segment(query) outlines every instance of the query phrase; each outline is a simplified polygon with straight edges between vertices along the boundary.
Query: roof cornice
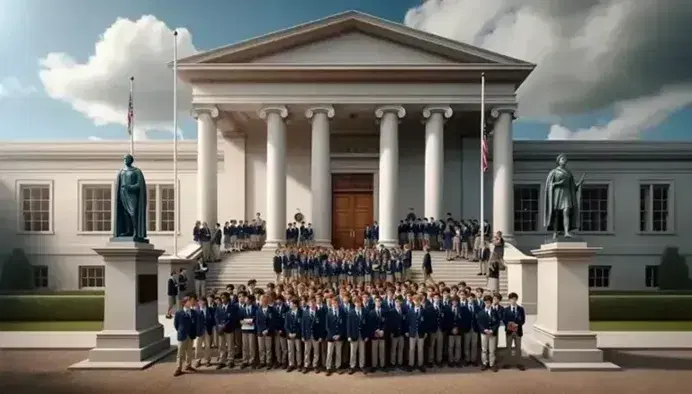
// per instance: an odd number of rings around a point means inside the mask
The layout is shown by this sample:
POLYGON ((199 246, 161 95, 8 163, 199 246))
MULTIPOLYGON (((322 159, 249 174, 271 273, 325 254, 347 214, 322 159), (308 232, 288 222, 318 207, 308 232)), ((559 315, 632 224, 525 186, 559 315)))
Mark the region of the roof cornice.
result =
POLYGON ((528 141, 520 140, 514 142, 514 159, 524 161, 536 161, 555 160, 557 154, 562 153, 566 154, 570 161, 587 161, 591 160, 604 161, 692 161, 692 142, 662 142, 607 140, 579 141, 552 141, 548 140, 542 141, 528 141))

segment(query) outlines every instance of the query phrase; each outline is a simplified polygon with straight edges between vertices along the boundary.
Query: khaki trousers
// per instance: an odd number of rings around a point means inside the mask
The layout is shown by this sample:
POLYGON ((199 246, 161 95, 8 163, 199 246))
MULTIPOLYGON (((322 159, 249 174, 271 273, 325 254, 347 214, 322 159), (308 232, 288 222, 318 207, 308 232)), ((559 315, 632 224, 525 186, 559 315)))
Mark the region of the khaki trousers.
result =
POLYGON ((212 244, 209 242, 203 242, 201 243, 202 249, 202 257, 204 262, 211 262, 213 258, 212 244))
POLYGON ((371 366, 374 368, 379 367, 384 368, 386 365, 386 361, 385 346, 386 342, 384 338, 379 339, 375 339, 371 340, 371 366))
POLYGON ((522 338, 514 333, 506 336, 507 356, 507 360, 506 364, 511 365, 517 365, 521 364, 522 348, 522 338))
POLYGON ((493 335, 481 334, 481 360, 482 364, 491 367, 495 366, 496 360, 496 356, 498 337, 493 335))
POLYGON ((191 367, 193 359, 193 340, 189 338, 182 341, 178 341, 176 360, 177 370, 182 370, 184 364, 185 367, 191 367))
POLYGON ((234 358, 234 334, 232 333, 218 332, 218 348, 219 352, 218 361, 220 363, 232 362, 234 358))
POLYGON ((259 359, 259 364, 266 364, 271 363, 272 359, 272 338, 271 334, 266 336, 257 336, 259 359))
POLYGON ((459 334, 453 334, 448 336, 448 358, 449 362, 455 363, 459 363, 461 361, 462 353, 462 348, 463 336, 459 334))
POLYGON ((464 347, 464 351, 465 361, 468 363, 476 363, 478 360, 478 333, 473 331, 468 332, 463 334, 464 347))
POLYGON ((212 339, 211 335, 206 332, 204 332, 201 336, 197 337, 195 341, 195 359, 200 360, 200 362, 203 359, 210 363, 211 357, 211 339, 212 339))
POLYGON ((442 363, 442 356, 444 341, 444 335, 442 331, 438 329, 438 330, 430 335, 428 350, 428 362, 431 363, 435 362, 438 363, 442 363))
POLYGON ((302 343, 300 339, 294 338, 289 338, 286 340, 287 348, 287 361, 289 367, 293 367, 300 366, 302 361, 302 343))
POLYGON ((399 366, 403 365, 404 343, 404 339, 403 335, 398 337, 392 337, 390 345, 391 346, 390 351, 390 364, 394 366, 399 366))
POLYGON ((365 342, 362 338, 357 340, 351 341, 349 342, 350 354, 350 362, 349 364, 351 369, 355 369, 357 367, 364 369, 365 367, 365 361, 366 357, 365 352, 365 342))
POLYGON ((241 339, 242 337, 242 362, 246 364, 254 364, 256 361, 256 347, 257 343, 256 338, 256 334, 251 332, 242 332, 241 339))
POLYGON ((274 351, 276 362, 280 364, 286 364, 287 360, 287 339, 278 334, 275 334, 274 339, 274 351))
POLYGON ((417 336, 415 337, 409 337, 409 366, 412 367, 416 366, 422 367, 424 363, 424 354, 425 338, 417 336))
POLYGON ((304 367, 308 369, 311 365, 314 369, 319 367, 320 351, 320 343, 318 340, 310 339, 303 339, 304 353, 304 367))
POLYGON ((325 363, 325 367, 329 370, 334 369, 340 369, 342 364, 342 357, 343 343, 340 339, 339 341, 331 341, 327 343, 327 354, 325 363))

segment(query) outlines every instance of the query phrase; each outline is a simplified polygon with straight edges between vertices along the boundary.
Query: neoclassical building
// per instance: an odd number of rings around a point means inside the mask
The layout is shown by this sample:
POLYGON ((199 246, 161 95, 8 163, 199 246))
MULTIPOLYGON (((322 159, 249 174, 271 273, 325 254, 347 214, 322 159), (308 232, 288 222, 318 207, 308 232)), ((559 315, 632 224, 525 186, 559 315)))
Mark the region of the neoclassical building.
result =
MULTIPOLYGON (((692 207, 681 202, 692 186, 692 145, 685 143, 594 141, 514 141, 512 130, 517 89, 533 70, 532 64, 356 12, 347 12, 179 60, 179 76, 193 87, 192 112, 197 121, 198 141, 181 141, 178 153, 179 178, 173 180, 171 141, 137 142, 134 155, 149 184, 149 230, 152 243, 173 253, 173 237, 178 237, 178 254, 188 253, 193 221, 219 222, 252 219, 259 212, 267 225, 267 248, 283 242, 285 226, 299 211, 312 223, 318 243, 348 248, 361 244, 364 225, 379 221, 381 243, 394 244, 397 224, 412 209, 421 216, 441 218, 450 212, 454 217, 479 218, 481 180, 484 176, 484 216, 525 252, 540 245, 548 235, 543 229, 545 176, 558 153, 567 153, 573 172, 586 174, 580 220, 581 232, 590 244, 604 248, 590 271, 590 285, 605 289, 656 289, 656 266, 665 247, 677 247, 683 256, 691 252, 682 235, 691 232, 692 207), (485 113, 491 158, 487 172, 480 171, 481 73, 486 77, 485 113)), ((56 289, 83 289, 103 286, 105 279, 99 257, 91 250, 106 243, 112 227, 113 181, 128 142, 88 142, 3 143, 0 147, 0 196, 5 201, 2 220, 9 245, 22 247, 36 268, 35 284, 56 289)))

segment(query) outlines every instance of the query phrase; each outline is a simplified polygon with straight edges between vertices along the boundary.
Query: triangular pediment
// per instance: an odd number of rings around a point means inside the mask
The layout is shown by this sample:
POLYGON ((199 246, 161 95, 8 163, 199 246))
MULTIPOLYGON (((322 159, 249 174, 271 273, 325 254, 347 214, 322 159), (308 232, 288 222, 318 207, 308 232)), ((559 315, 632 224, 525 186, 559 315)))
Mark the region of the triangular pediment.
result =
POLYGON ((337 64, 444 65, 464 63, 476 64, 531 65, 529 63, 425 32, 359 12, 349 11, 235 44, 201 53, 178 61, 182 64, 223 64, 242 63, 263 64, 330 65, 337 64))

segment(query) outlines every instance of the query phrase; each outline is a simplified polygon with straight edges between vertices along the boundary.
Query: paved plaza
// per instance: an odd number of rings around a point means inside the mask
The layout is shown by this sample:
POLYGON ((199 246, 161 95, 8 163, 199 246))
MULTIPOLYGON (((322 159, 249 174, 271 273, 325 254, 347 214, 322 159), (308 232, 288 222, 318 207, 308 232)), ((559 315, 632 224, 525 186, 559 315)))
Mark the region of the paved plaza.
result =
POLYGON ((629 394, 658 392, 674 394, 687 392, 692 385, 692 351, 630 351, 609 354, 609 359, 625 369, 621 372, 573 372, 551 373, 530 362, 528 371, 502 370, 496 373, 473 370, 430 369, 427 374, 398 372, 367 375, 335 375, 328 378, 323 375, 305 375, 280 371, 201 370, 178 378, 171 377, 174 367, 172 357, 142 372, 122 371, 67 371, 68 366, 86 357, 86 351, 0 350, 0 392, 17 394, 24 393, 52 394, 57 393, 96 393, 100 394, 121 393, 173 394, 214 393, 250 393, 273 394, 300 393, 304 394, 351 393, 369 394, 402 393, 428 394, 462 392, 466 394, 497 392, 510 392, 514 394, 606 393, 610 394, 624 392, 629 394))

